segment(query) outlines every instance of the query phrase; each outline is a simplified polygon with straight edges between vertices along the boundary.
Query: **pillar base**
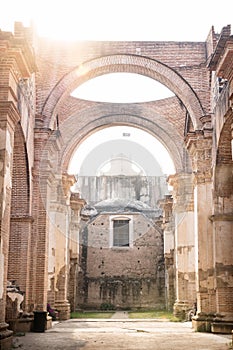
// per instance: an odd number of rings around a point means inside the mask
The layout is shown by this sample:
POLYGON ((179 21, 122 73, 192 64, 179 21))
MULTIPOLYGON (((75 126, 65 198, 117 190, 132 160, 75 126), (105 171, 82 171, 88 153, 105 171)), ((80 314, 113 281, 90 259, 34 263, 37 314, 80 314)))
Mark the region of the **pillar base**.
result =
POLYGON ((229 315, 224 315, 213 313, 205 313, 201 312, 192 318, 192 325, 194 330, 198 332, 208 332, 226 334, 230 334, 232 333, 233 325, 233 319, 232 315, 228 316, 229 315))
POLYGON ((0 323, 0 350, 7 350, 12 349, 12 343, 13 337, 12 339, 13 331, 10 330, 6 328, 8 328, 8 324, 4 322, 2 323, 0 323))
POLYGON ((56 301, 55 304, 55 308, 58 312, 58 316, 59 320, 66 320, 70 319, 70 303, 69 305, 68 301, 56 301))
POLYGON ((178 318, 180 320, 184 320, 182 321, 188 320, 188 314, 191 309, 190 304, 186 301, 176 301, 173 307, 173 312, 174 316, 178 318))
POLYGON ((232 332, 233 326, 233 322, 213 322, 211 325, 211 332, 213 333, 228 334, 232 334, 233 330, 232 332))
POLYGON ((9 327, 14 333, 21 332, 29 332, 32 330, 33 326, 33 318, 32 316, 30 317, 25 317, 13 320, 7 320, 8 324, 9 322, 9 327))
POLYGON ((212 333, 233 334, 232 333, 233 327, 233 313, 224 313, 220 314, 216 314, 216 316, 213 323, 211 325, 211 329, 212 333))
POLYGON ((211 326, 214 321, 215 315, 216 314, 208 314, 200 312, 195 316, 192 319, 192 325, 193 329, 197 332, 211 332, 211 326))

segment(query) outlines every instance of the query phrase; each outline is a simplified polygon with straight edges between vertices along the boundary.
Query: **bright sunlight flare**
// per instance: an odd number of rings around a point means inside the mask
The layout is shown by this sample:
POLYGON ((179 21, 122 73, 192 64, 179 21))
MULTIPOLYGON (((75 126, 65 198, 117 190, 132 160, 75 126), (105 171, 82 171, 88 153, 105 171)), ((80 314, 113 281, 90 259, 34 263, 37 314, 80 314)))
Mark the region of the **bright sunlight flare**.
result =
POLYGON ((224 6, 229 11, 219 11, 219 6, 213 6, 213 0, 198 0, 187 5, 187 0, 169 0, 165 1, 145 0, 68 0, 64 1, 50 0, 7 0, 1 5, 0 18, 0 29, 13 31, 14 21, 20 21, 27 26, 33 21, 37 29, 39 36, 62 40, 109 40, 160 41, 205 41, 211 27, 213 24, 218 32, 226 25, 232 23, 232 0, 224 0, 224 6))

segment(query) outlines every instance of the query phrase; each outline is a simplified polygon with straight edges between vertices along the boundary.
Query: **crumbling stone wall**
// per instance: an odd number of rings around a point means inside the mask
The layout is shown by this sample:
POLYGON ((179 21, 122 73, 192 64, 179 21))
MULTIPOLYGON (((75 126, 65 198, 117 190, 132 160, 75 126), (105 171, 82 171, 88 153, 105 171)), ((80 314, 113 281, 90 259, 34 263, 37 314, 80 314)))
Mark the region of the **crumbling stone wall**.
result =
POLYGON ((163 238, 161 230, 142 214, 136 213, 123 214, 126 218, 130 217, 133 222, 133 230, 132 245, 128 247, 115 247, 111 245, 110 221, 114 216, 106 214, 101 214, 85 226, 83 241, 85 239, 83 250, 80 256, 83 275, 79 285, 78 307, 87 308, 101 308, 101 305, 108 304, 120 309, 135 308, 165 308, 164 277, 163 238))
POLYGON ((77 186, 83 198, 91 205, 107 199, 122 198, 128 198, 132 200, 138 200, 143 202, 153 208, 157 207, 157 201, 162 198, 163 198, 164 194, 168 193, 168 188, 166 180, 166 175, 160 176, 130 176, 121 175, 117 176, 79 176, 78 179, 77 186))

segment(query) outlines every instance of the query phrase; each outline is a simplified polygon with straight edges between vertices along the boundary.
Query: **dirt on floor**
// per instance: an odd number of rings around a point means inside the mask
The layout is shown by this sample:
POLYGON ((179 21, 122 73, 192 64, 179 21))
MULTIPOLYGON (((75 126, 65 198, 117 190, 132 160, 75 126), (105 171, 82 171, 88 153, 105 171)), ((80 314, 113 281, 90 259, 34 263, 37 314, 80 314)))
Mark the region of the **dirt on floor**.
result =
POLYGON ((39 350, 43 349, 58 350, 83 350, 145 350, 205 350, 231 350, 231 335, 216 334, 208 333, 200 333, 194 332, 191 326, 191 322, 186 322, 182 323, 157 320, 133 320, 127 318, 127 315, 121 319, 119 314, 108 320, 98 319, 73 319, 61 322, 54 322, 52 328, 44 332, 40 333, 32 332, 24 334, 19 334, 14 337, 13 344, 13 349, 30 350, 39 350))

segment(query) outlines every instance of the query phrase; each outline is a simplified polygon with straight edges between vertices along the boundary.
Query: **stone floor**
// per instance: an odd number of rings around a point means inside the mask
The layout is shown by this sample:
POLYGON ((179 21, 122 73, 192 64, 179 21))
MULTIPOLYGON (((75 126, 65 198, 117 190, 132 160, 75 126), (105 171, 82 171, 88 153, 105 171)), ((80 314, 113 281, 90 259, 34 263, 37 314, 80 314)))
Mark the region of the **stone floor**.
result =
POLYGON ((53 350, 83 350, 117 350, 166 350, 187 350, 227 350, 231 349, 231 335, 219 335, 207 333, 197 333, 192 330, 190 322, 179 323, 157 320, 136 320, 128 319, 127 313, 116 313, 112 318, 107 320, 99 319, 76 319, 60 322, 55 322, 52 328, 43 333, 27 333, 24 335, 14 337, 13 345, 13 349, 32 350, 48 349, 53 350))

